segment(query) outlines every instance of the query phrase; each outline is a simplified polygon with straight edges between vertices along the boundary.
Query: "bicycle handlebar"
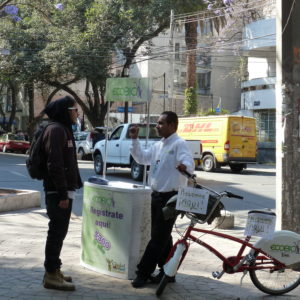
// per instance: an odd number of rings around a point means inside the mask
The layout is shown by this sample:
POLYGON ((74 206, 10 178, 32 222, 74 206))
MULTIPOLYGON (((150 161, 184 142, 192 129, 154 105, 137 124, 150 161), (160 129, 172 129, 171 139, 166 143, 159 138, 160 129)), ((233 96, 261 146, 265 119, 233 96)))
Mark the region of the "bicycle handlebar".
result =
POLYGON ((244 199, 244 197, 237 195, 227 191, 225 191, 227 196, 227 197, 231 198, 244 199))
POLYGON ((195 187, 203 189, 201 188, 203 188, 208 190, 220 196, 226 196, 230 198, 244 199, 244 197, 237 195, 227 191, 222 192, 221 194, 216 192, 209 188, 208 188, 196 183, 196 175, 194 174, 190 174, 189 172, 185 171, 179 171, 187 177, 193 180, 195 185, 195 187))

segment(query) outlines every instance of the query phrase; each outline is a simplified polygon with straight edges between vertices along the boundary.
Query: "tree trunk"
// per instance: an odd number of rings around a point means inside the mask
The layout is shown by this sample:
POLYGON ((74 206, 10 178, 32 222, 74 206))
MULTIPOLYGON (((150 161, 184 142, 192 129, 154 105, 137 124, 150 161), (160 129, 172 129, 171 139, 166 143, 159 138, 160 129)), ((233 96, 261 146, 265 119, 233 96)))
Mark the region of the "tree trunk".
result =
POLYGON ((8 85, 11 93, 11 110, 7 126, 6 125, 6 130, 9 131, 13 131, 13 123, 15 119, 17 102, 17 87, 14 81, 9 81, 8 85))
MULTIPOLYGON (((284 120, 284 137, 282 141, 282 149, 279 148, 280 153, 277 153, 277 162, 278 166, 282 166, 277 175, 282 179, 282 189, 277 196, 281 201, 277 199, 277 209, 282 212, 282 229, 291 230, 300 233, 300 203, 299 199, 300 195, 300 171, 299 167, 300 163, 300 90, 298 86, 300 79, 300 38, 298 33, 298 29, 300 25, 300 20, 298 16, 300 12, 300 4, 297 0, 293 5, 289 1, 281 0, 282 10, 282 16, 279 21, 281 24, 281 29, 285 28, 284 34, 278 33, 279 36, 282 37, 282 46, 278 48, 278 61, 282 61, 282 74, 277 74, 279 80, 282 75, 281 95, 282 99, 281 107, 279 107, 278 113, 282 111, 282 116, 284 120), (291 5, 294 6, 291 15, 291 5)), ((277 133, 277 145, 281 145, 282 136, 277 133)))
POLYGON ((198 25, 197 21, 192 21, 188 19, 187 18, 187 22, 185 24, 185 39, 187 51, 186 58, 186 66, 187 72, 186 74, 187 88, 193 87, 196 88, 196 59, 197 37, 197 25, 198 25))
POLYGON ((29 115, 27 128, 27 132, 29 136, 29 140, 31 140, 33 136, 35 129, 37 123, 39 119, 35 118, 34 113, 34 86, 33 82, 31 82, 24 85, 27 93, 29 109, 29 115))

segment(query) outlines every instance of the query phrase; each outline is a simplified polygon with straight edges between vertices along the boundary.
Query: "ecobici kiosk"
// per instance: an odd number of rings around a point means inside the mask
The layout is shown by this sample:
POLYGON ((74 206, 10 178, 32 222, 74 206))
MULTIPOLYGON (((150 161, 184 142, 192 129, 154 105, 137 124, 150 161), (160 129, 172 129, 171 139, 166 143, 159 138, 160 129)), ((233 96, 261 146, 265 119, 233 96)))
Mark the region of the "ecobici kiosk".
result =
MULTIPOLYGON (((98 183, 86 182, 84 184, 82 221, 82 235, 81 264, 86 267, 100 273, 124 279, 131 279, 135 277, 136 266, 141 257, 150 238, 151 211, 150 207, 151 199, 151 192, 150 188, 146 187, 146 168, 144 168, 144 174, 143 185, 137 185, 119 181, 110 181, 106 180, 106 164, 108 132, 106 130, 105 151, 103 177, 99 178, 98 183)), ((151 97, 152 87, 150 78, 109 78, 106 83, 106 100, 116 102, 123 101, 145 102, 147 106, 147 137, 149 134, 149 105, 151 97)), ((108 129, 109 111, 108 109, 107 124, 108 129)))

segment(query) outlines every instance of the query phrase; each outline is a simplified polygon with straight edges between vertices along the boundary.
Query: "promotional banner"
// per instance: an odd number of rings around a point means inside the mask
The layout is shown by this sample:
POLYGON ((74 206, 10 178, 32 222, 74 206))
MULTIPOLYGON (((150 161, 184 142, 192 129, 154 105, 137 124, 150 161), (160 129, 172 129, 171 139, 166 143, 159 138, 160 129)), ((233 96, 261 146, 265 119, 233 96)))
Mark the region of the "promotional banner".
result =
POLYGON ((108 78, 106 81, 106 90, 105 101, 119 101, 126 102, 130 101, 137 102, 146 102, 151 100, 152 86, 152 82, 150 78, 108 78))
POLYGON ((89 183, 85 183, 84 188, 83 214, 82 229, 82 244, 81 261, 83 265, 96 271, 116 277, 126 279, 134 276, 134 272, 140 256, 141 245, 146 243, 140 239, 149 239, 149 229, 140 225, 145 216, 144 207, 150 215, 150 209, 144 205, 149 204, 150 192, 145 189, 136 190, 127 188, 121 189, 89 183))

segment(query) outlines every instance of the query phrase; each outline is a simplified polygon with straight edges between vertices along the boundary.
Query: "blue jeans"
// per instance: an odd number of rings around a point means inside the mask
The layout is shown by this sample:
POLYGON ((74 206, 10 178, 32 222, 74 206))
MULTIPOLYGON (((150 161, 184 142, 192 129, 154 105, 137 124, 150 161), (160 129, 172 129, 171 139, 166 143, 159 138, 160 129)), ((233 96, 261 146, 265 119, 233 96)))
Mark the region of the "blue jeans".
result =
POLYGON ((72 208, 72 199, 69 199, 69 206, 67 209, 63 209, 58 206, 59 203, 58 194, 53 192, 46 192, 46 204, 47 214, 49 218, 47 239, 45 249, 45 258, 44 267, 47 272, 53 272, 57 269, 59 269, 62 263, 60 259, 60 255, 64 240, 67 234, 68 230, 69 224, 72 208))

